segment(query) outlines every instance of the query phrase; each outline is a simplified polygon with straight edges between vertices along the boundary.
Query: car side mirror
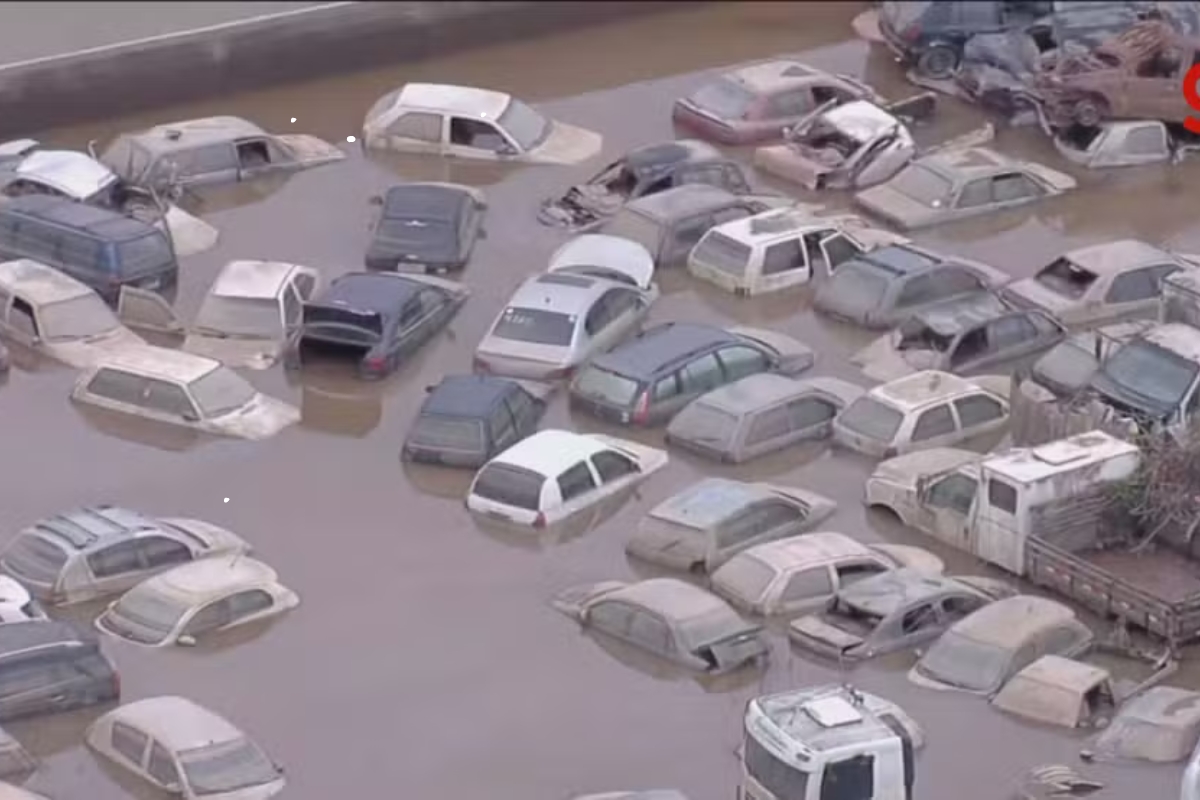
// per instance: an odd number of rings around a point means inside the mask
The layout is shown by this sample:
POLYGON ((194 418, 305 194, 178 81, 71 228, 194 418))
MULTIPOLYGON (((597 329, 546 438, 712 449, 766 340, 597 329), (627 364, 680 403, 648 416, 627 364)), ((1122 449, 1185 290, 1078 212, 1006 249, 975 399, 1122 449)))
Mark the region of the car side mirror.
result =
POLYGON ((368 203, 373 206, 383 206, 383 197, 380 195, 374 195, 369 198, 368 203))
POLYGON ((184 647, 192 647, 196 646, 197 642, 196 638, 192 635, 188 634, 182 634, 176 638, 176 645, 184 647))

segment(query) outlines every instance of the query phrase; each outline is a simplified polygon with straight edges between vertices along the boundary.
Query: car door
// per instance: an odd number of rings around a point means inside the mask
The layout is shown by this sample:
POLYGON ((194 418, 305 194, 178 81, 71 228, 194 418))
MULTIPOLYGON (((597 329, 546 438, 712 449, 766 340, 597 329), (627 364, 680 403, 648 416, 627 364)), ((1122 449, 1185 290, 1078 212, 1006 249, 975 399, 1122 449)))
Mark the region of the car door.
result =
POLYGON ((679 652, 675 645, 672 628, 665 618, 644 608, 634 608, 629 624, 627 641, 642 650, 655 656, 687 666, 696 666, 693 660, 688 658, 688 654, 679 652))
POLYGON ((790 441, 793 431, 789 410, 785 402, 762 409, 756 410, 745 423, 746 432, 742 438, 740 451, 736 454, 738 461, 746 461, 780 449, 790 441))
POLYGON ((777 291, 809 282, 812 274, 808 257, 798 235, 794 238, 777 242, 766 247, 763 252, 757 287, 752 287, 753 294, 777 291))
POLYGON ((39 348, 41 341, 41 328, 33 305, 25 299, 15 295, 3 295, 4 306, 0 318, 0 327, 6 335, 19 344, 31 348, 39 348))
POLYGON ((839 410, 835 404, 819 397, 809 396, 792 400, 787 404, 791 431, 786 444, 806 440, 824 438, 831 434, 833 421, 839 410))
POLYGON ((106 745, 112 750, 111 755, 115 755, 118 761, 124 761, 127 766, 136 772, 144 772, 147 758, 147 752, 150 741, 148 736, 136 728, 118 721, 112 721, 106 745))
POLYGON ((544 509, 548 524, 568 517, 596 502, 598 495, 599 482, 587 459, 579 460, 556 478, 562 502, 557 508, 544 509))
POLYGON ((193 148, 163 156, 156 168, 156 176, 165 179, 154 183, 167 186, 196 187, 237 182, 239 178, 239 164, 237 152, 232 142, 221 142, 193 148))
POLYGON ((721 364, 714 353, 707 353, 694 358, 679 370, 680 393, 663 403, 673 414, 693 399, 725 383, 724 371, 721 364))
POLYGON ((511 160, 523 155, 515 144, 501 128, 490 121, 457 115, 449 115, 449 138, 444 152, 448 156, 487 160, 511 160))
POLYGON ((625 602, 617 600, 601 600, 587 607, 584 617, 585 624, 609 636, 625 641, 629 640, 629 630, 636 609, 631 605, 625 602))
POLYGON ((397 151, 434 154, 442 154, 446 148, 446 137, 447 121, 445 116, 434 112, 409 111, 400 115, 387 126, 385 134, 389 148, 397 151))
POLYGON ((899 454, 931 448, 951 446, 962 438, 959 428, 948 402, 936 405, 921 412, 916 418, 908 442, 898 442, 896 448, 899 454))
POLYGON ((521 438, 515 419, 507 404, 502 401, 497 403, 487 421, 493 452, 502 452, 521 438))
POLYGON ((171 791, 179 791, 181 784, 178 768, 169 750, 160 743, 152 740, 147 762, 146 771, 151 778, 166 790, 171 791))
POLYGON ((1047 194, 1043 186, 1021 172, 1009 172, 993 176, 992 181, 992 199, 994 207, 999 210, 1021 206, 1039 200, 1047 194))
POLYGON ((196 610, 180 630, 179 636, 189 636, 197 640, 230 624, 234 619, 233 609, 230 598, 226 596, 210 601, 196 610))
POLYGON ((134 539, 126 539, 97 549, 87 555, 85 561, 91 576, 90 596, 99 596, 120 592, 131 587, 144 577, 140 544, 134 539))
POLYGON ((269 613, 275 607, 275 598, 268 592, 262 589, 247 589, 231 595, 225 599, 229 611, 230 619, 227 625, 241 624, 269 613))
POLYGON ((854 237, 843 231, 829 230, 821 230, 804 235, 804 241, 810 264, 810 279, 829 276, 841 264, 864 253, 867 248, 854 237))
POLYGON ((601 496, 611 496, 638 480, 641 475, 641 471, 637 463, 626 456, 613 450, 601 450, 590 457, 593 472, 600 478, 601 496))
POLYGON ((194 403, 182 386, 162 380, 147 378, 141 394, 131 405, 130 413, 171 424, 194 428, 202 427, 203 419, 194 403))
POLYGON ((946 628, 937 600, 931 598, 917 603, 905 610, 899 621, 896 641, 887 644, 889 650, 913 648, 937 638, 946 628))
POLYGON ((275 140, 268 136, 244 137, 235 141, 235 148, 238 158, 238 179, 244 182, 272 172, 291 169, 297 166, 295 160, 279 146, 275 140))
POLYGON ((969 375, 1003 371, 1002 368, 1022 360, 1039 351, 1042 345, 1041 332, 1025 314, 1016 313, 995 319, 987 323, 985 328, 986 348, 975 357, 966 363, 959 362, 955 371, 962 375, 969 375))
POLYGON ((541 401, 536 400, 522 388, 516 387, 506 396, 505 400, 515 421, 518 438, 524 438, 536 431, 541 414, 542 406, 541 401))
POLYGON ((962 550, 970 552, 969 522, 979 482, 971 476, 958 472, 954 472, 935 478, 918 490, 916 517, 914 527, 962 550))
POLYGON ((416 312, 411 312, 407 318, 403 316, 397 330, 398 351, 403 355, 411 354, 436 333, 447 305, 445 296, 434 289, 423 289, 410 302, 416 301, 417 307, 416 312))
POLYGON ((173 334, 182 332, 185 328, 168 301, 160 295, 154 292, 129 286, 121 286, 117 306, 117 317, 128 327, 173 334))
POLYGON ((953 406, 958 417, 963 439, 985 434, 999 429, 1006 425, 1008 420, 1008 406, 997 398, 984 392, 976 392, 953 400, 953 406))

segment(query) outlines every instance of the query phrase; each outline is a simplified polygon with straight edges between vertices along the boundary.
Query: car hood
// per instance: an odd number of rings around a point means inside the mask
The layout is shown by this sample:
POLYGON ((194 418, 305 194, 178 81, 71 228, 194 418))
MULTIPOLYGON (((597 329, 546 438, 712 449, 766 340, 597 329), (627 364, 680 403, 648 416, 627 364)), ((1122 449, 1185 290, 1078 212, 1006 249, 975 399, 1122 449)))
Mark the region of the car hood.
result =
POLYGON ((902 230, 907 230, 924 227, 937 221, 944 211, 940 208, 931 208, 916 201, 886 184, 882 184, 860 191, 855 195, 854 202, 871 214, 902 230))
POLYGON ((643 290, 649 289, 653 281, 655 266, 653 257, 644 246, 622 237, 603 234, 586 234, 572 238, 551 256, 547 272, 578 272, 582 274, 603 275, 605 271, 625 276, 643 290))
POLYGON ((124 327, 118 327, 101 336, 91 340, 45 343, 44 350, 48 355, 76 369, 82 369, 90 366, 99 360, 113 356, 123 351, 143 346, 147 343, 134 332, 124 327))
POLYGON ((596 132, 558 121, 553 121, 550 133, 543 142, 528 153, 529 159, 538 162, 560 164, 575 164, 591 159, 600 152, 604 138, 596 132))
POLYGON ((346 153, 334 145, 314 136, 306 134, 286 134, 275 137, 288 147, 302 167, 313 167, 345 159, 346 153))
POLYGON ((231 367, 258 370, 266 369, 273 365, 277 359, 281 349, 281 343, 265 338, 241 338, 219 337, 192 332, 188 334, 181 348, 188 352, 218 360, 231 367))
POLYGON ((812 614, 800 618, 792 622, 789 626, 789 635, 797 635, 801 643, 809 640, 838 655, 863 643, 863 638, 835 627, 825 622, 820 614, 812 614))
POLYGON ((695 564, 706 562, 708 536, 704 532, 667 524, 648 517, 636 530, 626 545, 627 553, 654 564, 683 571, 690 570, 695 564))
POLYGON ((286 784, 285 780, 281 774, 278 779, 270 782, 229 792, 201 795, 206 800, 266 800, 280 793, 286 784))
POLYGON ((300 411, 292 405, 260 393, 244 407, 218 418, 209 421, 209 427, 222 434, 256 441, 269 438, 285 428, 299 421, 300 411))

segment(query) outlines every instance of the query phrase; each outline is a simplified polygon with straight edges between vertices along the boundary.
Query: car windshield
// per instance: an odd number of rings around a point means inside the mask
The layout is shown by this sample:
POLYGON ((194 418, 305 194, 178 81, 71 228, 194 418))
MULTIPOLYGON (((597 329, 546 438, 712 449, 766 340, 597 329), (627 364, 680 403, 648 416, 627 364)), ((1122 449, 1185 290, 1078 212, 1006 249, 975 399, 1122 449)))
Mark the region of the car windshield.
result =
POLYGON ((436 415, 424 415, 419 417, 409 435, 410 443, 421 446, 438 449, 474 452, 481 452, 485 450, 482 422, 480 420, 436 415))
POLYGON ((736 431, 739 419, 731 413, 695 400, 683 409, 671 422, 671 436, 701 445, 719 452, 724 452, 736 431))
POLYGON ((639 389, 639 383, 635 380, 593 365, 588 365, 579 373, 572 387, 573 391, 585 397, 599 399, 617 406, 624 407, 632 403, 639 389))
POLYGON ((197 795, 217 794, 265 784, 278 780, 280 776, 278 770, 257 745, 246 737, 210 745, 179 752, 178 757, 190 789, 197 795))
POLYGON ((209 294, 205 299, 197 315, 194 330, 204 335, 272 339, 282 337, 283 326, 280 304, 273 298, 228 297, 209 294))
POLYGON ((906 197, 927 207, 939 207, 944 205, 953 187, 952 181, 923 166, 915 164, 904 169, 887 185, 906 197))
POLYGON ((103 625, 122 637, 146 644, 156 644, 163 641, 174 629, 188 609, 187 605, 174 602, 142 583, 123 595, 103 617, 103 625))
POLYGON ((838 418, 836 424, 847 429, 852 433, 882 442, 892 442, 903 420, 901 412, 868 395, 857 398, 838 418))
POLYGON ((391 242, 419 247, 442 246, 456 237, 456 229, 448 222, 444 220, 407 217, 383 218, 379 223, 377 234, 391 242))
POLYGON ((1138 405, 1150 412, 1164 414, 1178 407, 1197 377, 1198 364, 1149 341, 1136 338, 1122 347, 1104 362, 1094 380, 1095 387, 1104 394, 1116 394, 1118 399, 1141 401, 1138 405))
POLYGON ((725 76, 722 76, 700 88, 686 99, 693 105, 724 119, 741 119, 756 99, 756 95, 740 83, 725 76))
POLYGON ((112 311, 97 294, 90 293, 66 300, 46 304, 39 309, 42 336, 48 341, 63 341, 96 337, 102 336, 121 327, 121 323, 112 311))
POLYGON ((700 264, 712 267, 734 276, 740 276, 744 274, 752 251, 750 247, 717 231, 710 231, 703 238, 692 253, 692 259, 700 264))
POLYGON ((826 292, 836 306, 851 309, 873 309, 880 306, 888 290, 890 283, 890 273, 877 266, 862 261, 852 260, 838 267, 826 286, 826 292))
POLYGON ((37 534, 28 533, 17 536, 2 555, 2 561, 7 571, 19 579, 43 585, 52 584, 57 578, 68 559, 68 554, 61 546, 37 534))
POLYGON ((497 120, 498 125, 514 139, 523 152, 528 152, 543 142, 550 132, 551 124, 548 120, 523 102, 513 98, 497 120))
POLYGON ((219 366, 191 383, 189 389, 205 418, 214 418, 240 409, 252 402, 258 393, 256 389, 239 375, 226 367, 219 366))
POLYGON ((539 509, 542 486, 546 480, 545 476, 532 470, 513 465, 501 463, 490 463, 482 469, 476 479, 471 491, 477 496, 512 507, 535 511, 539 509))
POLYGON ((572 315, 539 309, 519 307, 509 307, 502 314, 491 331, 491 335, 499 338, 545 345, 566 346, 570 344, 573 337, 577 318, 572 315))
POLYGON ((951 629, 935 642, 917 664, 918 672, 939 682, 971 691, 985 692, 997 688, 1003 681, 1012 656, 1011 652, 990 644, 974 640, 951 629))
POLYGON ((809 775, 788 761, 776 756, 755 738, 748 730, 744 738, 743 758, 743 767, 746 773, 750 777, 766 791, 770 797, 782 800, 798 800, 809 796, 807 789, 809 775))
POLYGON ((1099 277, 1095 273, 1077 264, 1066 257, 1061 257, 1056 259, 1037 273, 1034 279, 1036 283, 1060 296, 1075 300, 1082 298, 1099 277))
POLYGON ((732 558, 713 573, 713 583, 729 594, 743 605, 749 606, 760 602, 769 585, 775 578, 776 572, 773 567, 750 554, 743 553, 732 558))

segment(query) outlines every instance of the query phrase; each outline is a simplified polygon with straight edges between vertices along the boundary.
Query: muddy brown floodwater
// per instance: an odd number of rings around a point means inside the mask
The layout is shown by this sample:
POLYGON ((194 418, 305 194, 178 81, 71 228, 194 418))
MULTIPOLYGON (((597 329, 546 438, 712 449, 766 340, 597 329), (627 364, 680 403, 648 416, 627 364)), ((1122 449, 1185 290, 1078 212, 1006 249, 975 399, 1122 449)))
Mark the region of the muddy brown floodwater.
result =
MULTIPOLYGON (((278 370, 249 376, 261 388, 303 405, 304 422, 268 442, 197 441, 82 414, 66 400, 72 373, 44 366, 15 370, 0 391, 0 410, 9 456, 2 520, 6 532, 61 508, 104 500, 153 512, 210 519, 242 534, 302 597, 301 607, 269 630, 193 650, 152 651, 106 642, 121 670, 126 699, 179 692, 226 714, 254 735, 288 768, 290 797, 324 799, 347 791, 403 797, 563 798, 574 792, 675 785, 697 800, 732 797, 738 774, 737 748, 744 702, 755 693, 838 679, 837 670, 805 659, 776 634, 769 670, 709 686, 658 668, 587 636, 546 606, 552 593, 576 582, 638 575, 623 554, 623 542, 640 513, 702 475, 713 473, 794 483, 836 497, 842 506, 828 526, 862 538, 929 544, 863 511, 859 496, 868 461, 815 446, 735 469, 702 464, 679 454, 634 497, 594 527, 536 539, 480 529, 461 505, 469 475, 401 467, 397 450, 429 383, 470 368, 470 352, 521 277, 540 269, 564 235, 533 220, 538 199, 590 174, 598 165, 501 171, 411 160, 369 160, 349 145, 350 160, 273 185, 211 197, 198 209, 223 232, 218 248, 184 263, 180 309, 189 316, 221 264, 236 257, 289 260, 318 267, 329 276, 360 268, 370 217, 369 197, 403 178, 439 177, 483 184, 490 197, 489 233, 463 277, 475 294, 449 329, 387 383, 364 385, 334 373, 309 375, 295 385, 278 370)), ((414 79, 496 87, 542 103, 551 115, 604 132, 606 157, 672 135, 668 105, 716 67, 775 54, 795 53, 819 66, 861 75, 889 94, 909 92, 887 54, 851 37, 850 20, 861 4, 727 4, 337 79, 35 136, 73 148, 147 123, 222 113, 246 116, 274 131, 293 127, 337 141, 356 133, 366 108, 385 90, 414 79)), ((1084 175, 1078 194, 1026 213, 940 230, 918 237, 1024 275, 1064 246, 1128 235, 1199 251, 1195 163, 1173 170, 1149 168, 1111 176, 1084 175)), ((1018 724, 975 698, 919 690, 904 679, 908 659, 857 667, 854 682, 903 704, 928 730, 917 782, 920 800, 1000 799, 1018 774, 1035 763, 1076 761, 1080 736, 1018 724)), ((752 302, 717 294, 678 274, 662 275, 665 290, 651 320, 691 319, 773 325, 810 343, 820 353, 816 372, 855 376, 843 360, 866 336, 813 318, 805 292, 752 302)), ((30 786, 56 797, 118 798, 142 790, 95 763, 81 746, 83 728, 94 714, 36 719, 10 728, 48 762, 30 786)), ((1178 766, 1091 768, 1117 798, 1172 798, 1178 790, 1178 766)), ((1003 131, 998 146, 1061 163, 1047 145, 1025 131, 1003 131)), ((979 124, 973 111, 947 101, 935 137, 979 124)), ((545 424, 597 431, 591 419, 570 417, 560 396, 545 424)), ((942 551, 954 570, 980 571, 981 566, 942 551)))

